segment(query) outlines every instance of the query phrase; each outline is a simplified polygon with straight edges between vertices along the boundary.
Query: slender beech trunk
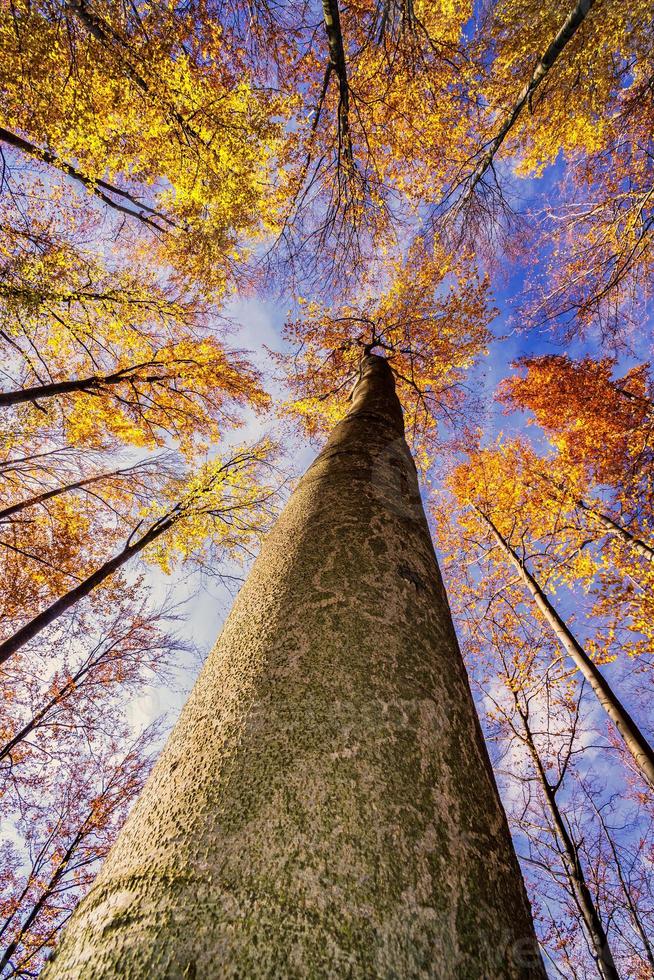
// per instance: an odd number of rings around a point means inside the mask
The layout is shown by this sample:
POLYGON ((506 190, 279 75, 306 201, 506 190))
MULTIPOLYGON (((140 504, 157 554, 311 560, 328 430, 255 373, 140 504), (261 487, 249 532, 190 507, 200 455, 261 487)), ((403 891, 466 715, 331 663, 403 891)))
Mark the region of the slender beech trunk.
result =
POLYGON ((588 682, 607 714, 618 730, 644 779, 654 788, 654 752, 641 731, 617 697, 598 668, 582 648, 555 609, 546 594, 487 514, 472 504, 475 511, 486 525, 506 557, 516 569, 524 585, 532 597, 535 604, 551 628, 560 643, 588 682))
POLYGON ((464 978, 504 980, 545 977, 521 877, 479 727, 420 498, 415 467, 404 439, 402 415, 387 361, 367 355, 350 410, 299 485, 263 547, 156 768, 93 887, 71 920, 44 978, 260 978, 464 978))
POLYGON ((11 457, 0 461, 0 471, 5 472, 13 472, 22 464, 52 456, 56 456, 65 452, 73 447, 69 446, 65 446, 60 448, 39 453, 28 455, 21 457, 11 457))
POLYGON ((654 548, 631 532, 608 515, 589 504, 581 498, 570 492, 566 487, 545 474, 536 470, 537 476, 544 482, 554 487, 572 501, 577 508, 590 515, 609 533, 617 535, 623 541, 633 548, 639 555, 649 561, 654 561, 654 548))
POLYGON ((654 403, 651 398, 648 397, 635 392, 632 392, 616 384, 613 385, 615 391, 627 398, 631 401, 635 401, 641 404, 646 410, 646 414, 650 414, 654 408, 654 403))
POLYGON ((525 743, 533 762, 537 777, 542 787, 547 807, 551 816, 566 876, 580 912, 593 952, 598 971, 603 980, 620 980, 605 930, 586 881, 577 846, 571 836, 556 798, 556 790, 550 783, 533 738, 528 718, 520 705, 516 693, 512 692, 521 720, 525 743))
MULTIPOLYGON (((93 812, 85 820, 80 829, 64 853, 51 877, 45 884, 38 898, 35 902, 15 937, 8 945, 0 959, 0 972, 5 970, 25 936, 27 935, 46 904, 53 895, 85 835, 88 831, 88 824, 93 818, 93 812)), ((23 972, 23 976, 31 974, 23 972)), ((15 975, 21 975, 17 970, 15 975)))
POLYGON ((11 757, 12 751, 38 727, 54 708, 74 693, 79 676, 75 674, 66 685, 30 718, 30 719, 10 740, 0 747, 0 763, 9 756, 10 765, 14 763, 11 757))
MULTIPOLYGON (((158 94, 140 71, 129 60, 133 55, 127 42, 112 28, 110 24, 89 9, 85 0, 68 0, 66 5, 84 26, 89 33, 110 53, 129 78, 147 95, 156 99, 158 94), (118 47, 117 51, 114 45, 118 47)), ((173 102, 164 98, 163 103, 164 107, 181 127, 184 133, 206 146, 206 143, 188 121, 176 108, 173 102)))
POLYGON ((173 221, 165 215, 142 202, 126 191, 100 178, 86 175, 69 163, 48 150, 40 148, 27 140, 8 130, 0 127, 0 142, 55 167, 79 183, 113 209, 138 220, 159 232, 169 231, 171 227, 177 227, 173 221), (128 206, 119 202, 126 201, 128 206), (121 199, 116 202, 115 197, 121 199))
POLYGON ((654 561, 654 549, 641 539, 632 534, 625 528, 603 512, 599 511, 579 498, 574 498, 575 505, 581 510, 592 515, 609 533, 617 535, 635 551, 642 557, 651 562, 654 561))
POLYGON ((99 474, 48 490, 0 510, 0 522, 26 509, 43 503, 58 496, 75 491, 122 474, 126 474, 135 468, 130 467, 99 474))
POLYGON ((525 107, 531 104, 532 97, 587 16, 596 0, 577 0, 557 34, 537 63, 529 80, 519 93, 513 106, 504 119, 496 135, 490 142, 486 151, 473 172, 467 180, 465 190, 456 206, 459 211, 467 204, 479 183, 492 165, 495 157, 505 139, 518 120, 525 107))
POLYGON ((625 878, 622 868, 621 859, 600 808, 597 807, 593 800, 593 805, 598 819, 601 825, 612 853, 619 881, 632 919, 633 925, 643 945, 643 950, 648 962, 653 978, 654 976, 654 948, 652 944, 652 939, 648 936, 643 923, 637 903, 633 899, 629 885, 625 878))
POLYGON ((0 664, 4 663, 7 659, 65 612, 90 593, 130 559, 171 527, 176 518, 169 516, 163 518, 151 527, 133 543, 128 543, 125 548, 98 568, 85 579, 58 599, 0 644, 0 664))
POLYGON ((338 80, 339 89, 338 112, 338 139, 345 158, 350 165, 353 161, 353 153, 350 130, 349 117, 349 94, 350 94, 344 45, 340 21, 340 13, 338 0, 322 0, 323 17, 327 38, 330 61, 331 66, 338 80))
POLYGON ((11 762, 11 752, 36 729, 40 727, 54 709, 62 704, 78 691, 88 674, 105 659, 102 651, 99 656, 86 661, 52 697, 35 712, 27 723, 10 738, 7 742, 0 746, 0 763, 9 756, 11 762))
POLYGON ((154 362, 150 365, 140 365, 121 370, 107 375, 93 375, 83 378, 37 385, 29 388, 22 388, 0 393, 0 408, 30 401, 35 401, 63 394, 78 392, 84 392, 96 395, 102 393, 105 388, 131 381, 151 383, 168 379, 170 374, 160 374, 139 376, 132 373, 141 367, 151 366, 154 371, 158 365, 154 362))

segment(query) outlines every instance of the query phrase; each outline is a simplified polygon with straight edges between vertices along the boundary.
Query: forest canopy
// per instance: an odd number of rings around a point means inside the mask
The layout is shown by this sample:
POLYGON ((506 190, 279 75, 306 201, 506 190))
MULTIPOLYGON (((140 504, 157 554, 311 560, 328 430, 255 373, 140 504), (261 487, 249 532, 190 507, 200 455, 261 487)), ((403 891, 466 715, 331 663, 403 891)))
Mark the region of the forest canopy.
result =
POLYGON ((652 671, 654 664, 654 376, 651 365, 654 279, 654 9, 647 2, 496 0, 229 0, 15 0, 0 9, 0 750, 0 978, 37 976, 123 824, 220 623, 197 626, 202 594, 225 611, 305 466, 349 408, 364 355, 381 354, 393 373, 462 652, 528 892, 550 976, 654 978, 652 671))

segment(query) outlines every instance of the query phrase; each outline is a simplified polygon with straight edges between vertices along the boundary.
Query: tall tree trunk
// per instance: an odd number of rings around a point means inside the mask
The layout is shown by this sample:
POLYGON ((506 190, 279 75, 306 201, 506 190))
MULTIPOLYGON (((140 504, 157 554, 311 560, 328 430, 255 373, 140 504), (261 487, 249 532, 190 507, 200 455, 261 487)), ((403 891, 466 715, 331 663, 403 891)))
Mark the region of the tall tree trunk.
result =
POLYGON ((349 98, 350 90, 349 86, 345 53, 340 21, 340 13, 338 0, 322 0, 323 16, 327 36, 330 64, 338 80, 339 89, 338 110, 338 144, 348 164, 353 164, 353 152, 349 120, 349 98))
POLYGON ((547 807, 551 816, 566 876, 581 915, 590 943, 599 974, 605 980, 620 980, 605 930, 586 881, 577 846, 571 836, 556 798, 556 789, 550 784, 543 764, 535 744, 528 718, 520 704, 516 693, 512 691, 515 704, 521 719, 525 743, 531 757, 537 777, 542 787, 547 807))
POLYGON ((487 514, 474 505, 472 505, 509 561, 516 569, 524 585, 532 597, 537 607, 563 647, 590 685, 607 714, 618 730, 644 779, 654 788, 654 751, 641 731, 629 714, 597 667, 583 649, 553 606, 546 594, 487 514))
POLYGON ((568 497, 578 509, 590 515, 609 533, 619 537, 642 557, 649 561, 654 561, 654 548, 640 538, 634 535, 626 528, 612 518, 569 490, 565 485, 558 482, 545 473, 541 472, 537 468, 536 475, 541 481, 556 488, 559 492, 568 497))
POLYGON ((524 888, 479 727, 420 498, 415 467, 404 438, 402 415, 387 361, 367 355, 350 410, 299 485, 258 557, 160 760, 89 895, 78 908, 44 978, 261 977, 396 977, 545 978, 524 888))

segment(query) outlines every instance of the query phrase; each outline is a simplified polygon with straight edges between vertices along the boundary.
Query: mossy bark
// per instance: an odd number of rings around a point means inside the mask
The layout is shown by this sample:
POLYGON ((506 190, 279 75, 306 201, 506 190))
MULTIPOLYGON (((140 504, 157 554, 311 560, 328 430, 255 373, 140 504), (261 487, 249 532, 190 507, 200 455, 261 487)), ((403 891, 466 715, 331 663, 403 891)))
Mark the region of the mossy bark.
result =
POLYGON ((427 525, 390 370, 382 357, 366 356, 350 410, 299 485, 262 550, 145 789, 93 887, 72 918, 45 978, 178 978, 271 977, 434 978, 470 980, 544 977, 523 885, 476 716, 427 525))

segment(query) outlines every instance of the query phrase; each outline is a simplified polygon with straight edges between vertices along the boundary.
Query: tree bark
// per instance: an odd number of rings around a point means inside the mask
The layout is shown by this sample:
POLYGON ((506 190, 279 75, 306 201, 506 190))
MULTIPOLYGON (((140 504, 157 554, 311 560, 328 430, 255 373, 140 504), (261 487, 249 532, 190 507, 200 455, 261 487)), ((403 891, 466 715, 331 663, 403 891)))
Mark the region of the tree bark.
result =
POLYGON ((322 0, 323 18, 327 37, 330 63, 338 81, 339 89, 338 112, 338 141, 346 160, 349 164, 353 164, 353 153, 350 130, 349 117, 349 95, 350 91, 348 79, 346 59, 340 20, 340 13, 338 0, 322 0))
POLYGON ((533 738, 528 719, 518 701, 517 695, 513 692, 515 704, 521 719, 525 742, 533 762, 537 777, 542 787, 546 803, 551 816, 556 837, 559 843, 562 861, 568 881, 581 915, 590 943, 599 974, 605 980, 620 980, 605 930, 586 881, 577 846, 571 836, 556 798, 556 790, 550 783, 533 738))
POLYGON ((300 483, 260 553, 155 770, 92 889, 76 911, 44 978, 131 978, 428 977, 503 980, 545 977, 521 877, 478 723, 420 497, 415 467, 404 438, 402 414, 387 361, 366 355, 350 409, 300 483))
POLYGON ((641 731, 629 714, 595 664, 586 653, 563 621, 538 583, 497 528, 490 517, 473 504, 475 511, 486 525, 506 557, 515 568, 537 607, 563 647, 588 682, 608 716, 615 725, 643 778, 654 788, 654 751, 641 731))

